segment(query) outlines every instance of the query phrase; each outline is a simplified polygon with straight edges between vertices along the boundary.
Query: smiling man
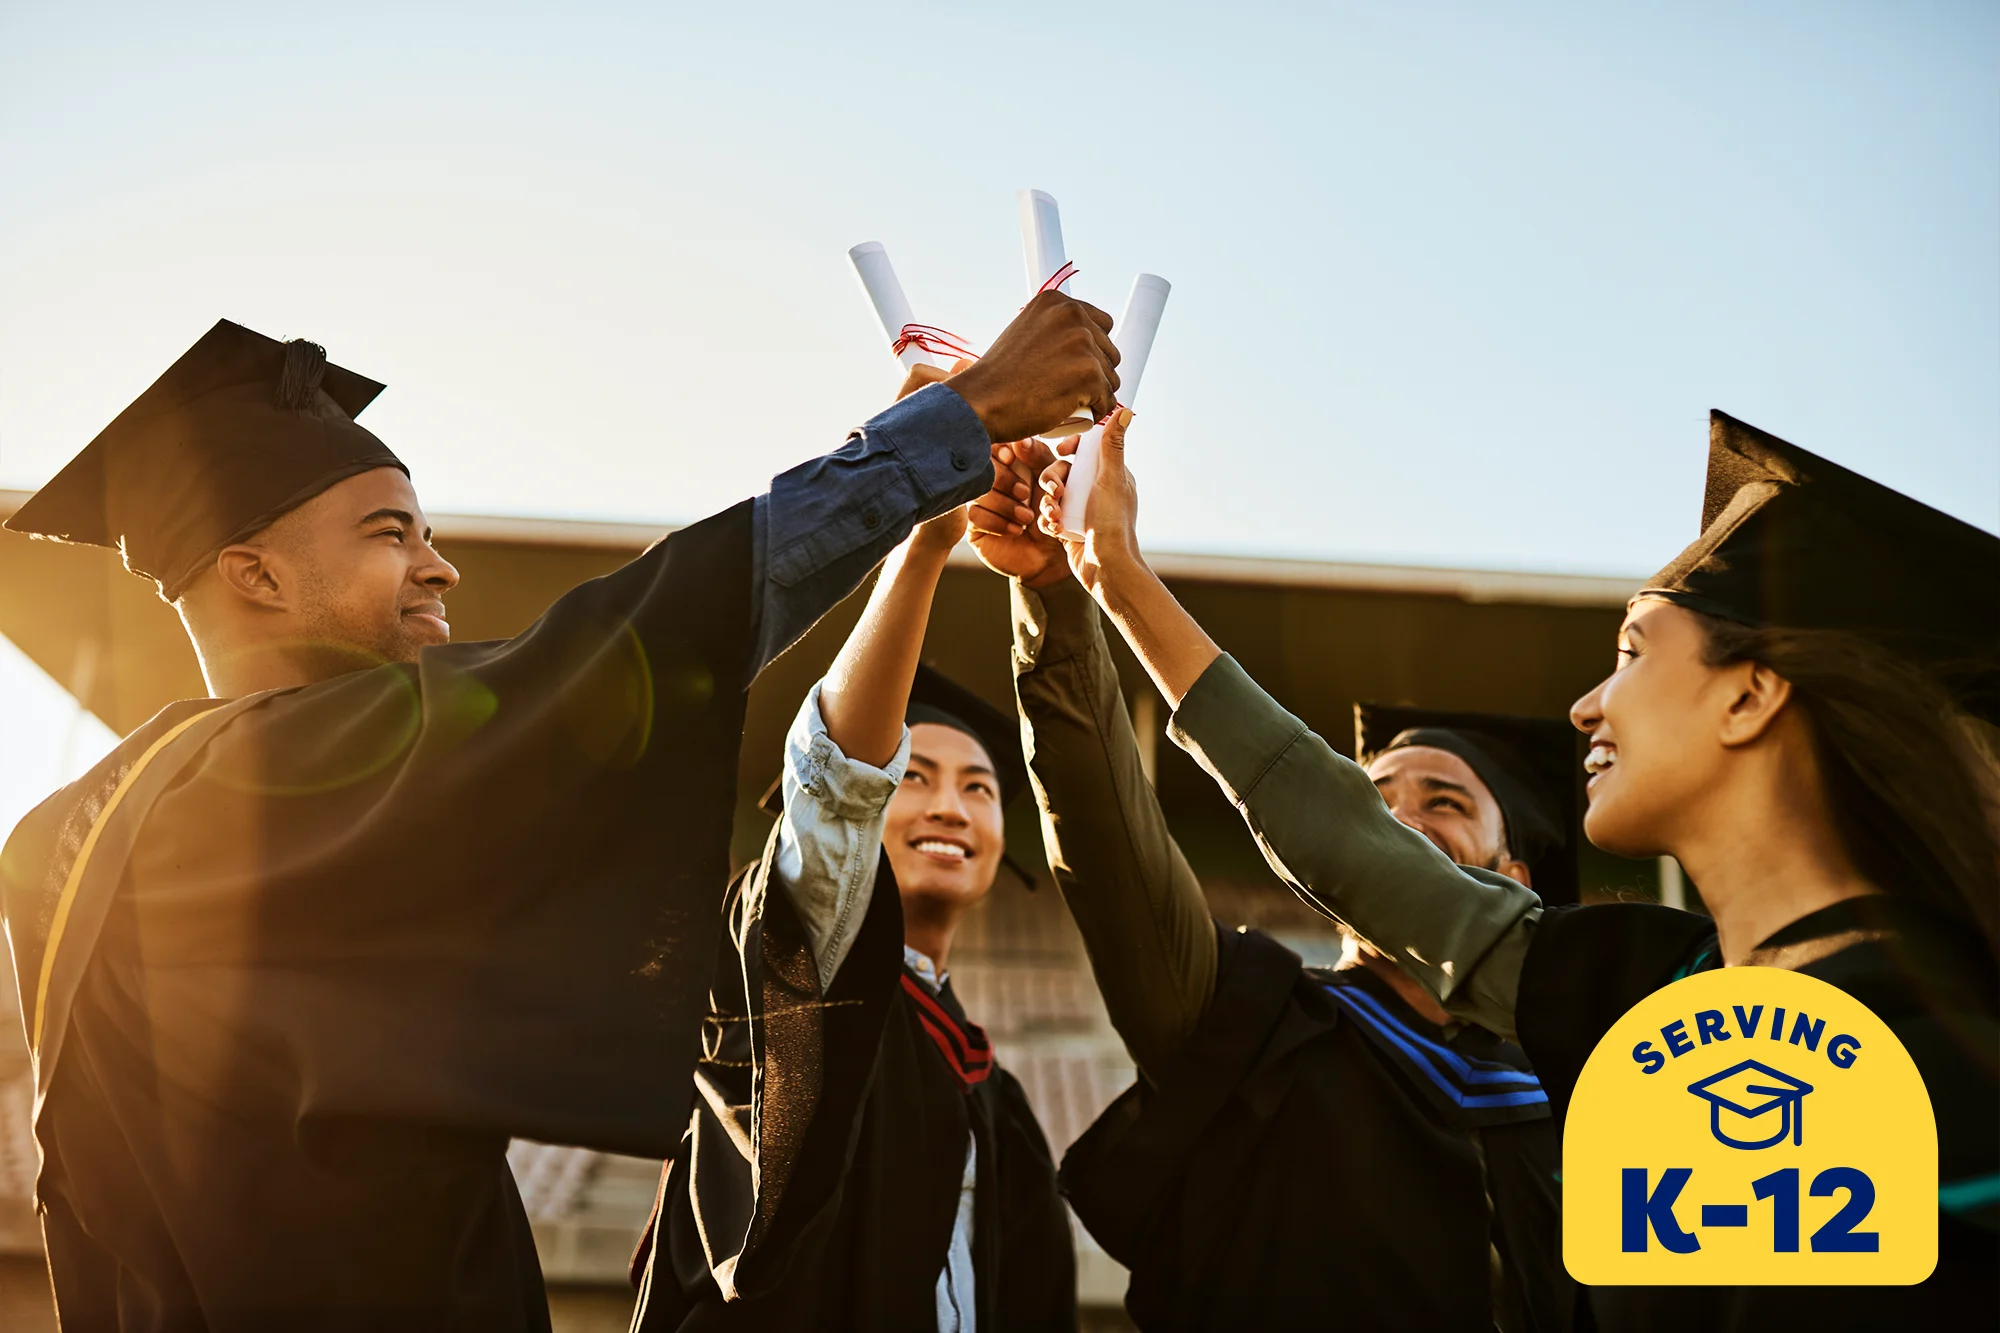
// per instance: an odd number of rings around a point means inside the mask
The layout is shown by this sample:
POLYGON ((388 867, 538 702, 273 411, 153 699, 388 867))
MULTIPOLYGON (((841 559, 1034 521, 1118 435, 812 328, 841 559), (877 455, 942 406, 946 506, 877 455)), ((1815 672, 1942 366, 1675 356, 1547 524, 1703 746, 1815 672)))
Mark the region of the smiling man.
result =
MULTIPOLYGON (((654 1224, 642 1246, 640 1333, 718 1328, 772 1330, 1073 1330, 1076 1318, 1073 1244, 1047 1144, 1022 1090, 954 996, 947 971, 954 937, 967 912, 988 896, 1003 863, 1005 802, 1028 786, 1014 721, 918 661, 935 585, 966 520, 953 513, 924 526, 891 557, 862 617, 825 678, 808 694, 788 738, 779 825, 733 907, 735 950, 719 961, 715 1024, 688 1138, 669 1166, 654 1224), (819 1052, 811 1081, 788 1077, 772 1061, 805 1045, 819 1052), (771 1180, 787 1181, 777 1208, 767 1200, 771 1180)), ((1006 510, 1004 492, 984 503, 1006 510)))
POLYGON ((0 857, 0 895, 37 1073, 38 1203, 64 1329, 547 1329, 549 1318, 530 1229, 504 1155, 510 1135, 655 1157, 672 1154, 686 1122, 726 868, 746 686, 920 521, 955 509, 994 485, 993 444, 1059 422, 1086 401, 1105 411, 1116 380, 1103 314, 1053 293, 1030 304, 971 370, 899 401, 830 453, 777 476, 767 493, 678 531, 616 572, 573 589, 507 642, 449 645, 443 600, 458 576, 436 550, 404 464, 355 418, 383 386, 327 362, 323 350, 220 322, 8 522, 15 531, 116 548, 180 610, 214 697, 173 704, 21 822, 0 857))
MULTIPOLYGON (((1455 863, 1501 874, 1533 889, 1545 903, 1559 905, 1578 901, 1579 824, 1577 741, 1573 729, 1561 720, 1359 704, 1355 705, 1355 753, 1397 821, 1418 831, 1455 863)), ((1452 1022, 1438 1002, 1398 964, 1341 926, 1354 960, 1382 979, 1416 1013, 1437 1026, 1452 1022)))

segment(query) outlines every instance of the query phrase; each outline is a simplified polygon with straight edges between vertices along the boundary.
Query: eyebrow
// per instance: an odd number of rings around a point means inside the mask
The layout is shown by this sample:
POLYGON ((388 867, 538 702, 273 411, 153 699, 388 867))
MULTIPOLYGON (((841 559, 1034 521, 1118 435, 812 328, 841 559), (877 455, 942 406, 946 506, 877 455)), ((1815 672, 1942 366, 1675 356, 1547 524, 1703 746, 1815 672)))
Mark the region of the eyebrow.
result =
MULTIPOLYGON (((997 779, 998 773, 989 766, 978 764, 969 764, 960 768, 960 774, 977 774, 997 779)), ((910 758, 912 764, 922 764, 928 768, 937 769, 943 767, 938 761, 913 751, 910 758)))
MULTIPOLYGON (((1459 794, 1471 801, 1477 801, 1472 790, 1462 784, 1435 777, 1421 777, 1416 779, 1423 788, 1432 791, 1445 791, 1459 794)), ((1379 788, 1394 780, 1396 775, 1386 774, 1374 780, 1375 785, 1379 788)))
MULTIPOLYGON (((415 518, 410 512, 393 508, 381 508, 367 514, 357 521, 355 527, 364 527, 382 520, 395 520, 409 527, 416 526, 415 518)), ((432 539, 433 533, 429 527, 424 527, 423 532, 423 539, 427 542, 432 539)))

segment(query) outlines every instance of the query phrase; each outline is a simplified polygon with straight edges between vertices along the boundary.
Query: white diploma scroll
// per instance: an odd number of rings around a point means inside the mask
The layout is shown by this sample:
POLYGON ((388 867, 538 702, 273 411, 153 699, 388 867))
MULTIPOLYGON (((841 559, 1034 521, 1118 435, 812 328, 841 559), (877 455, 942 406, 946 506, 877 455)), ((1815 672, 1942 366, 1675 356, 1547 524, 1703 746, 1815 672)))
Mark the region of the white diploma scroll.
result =
MULTIPOLYGON (((1018 192, 1027 295, 1030 299, 1041 291, 1047 280, 1056 274, 1067 262, 1057 202, 1047 192, 1031 189, 1018 192)), ((1068 293, 1068 279, 1056 288, 1068 293)))
MULTIPOLYGON (((1113 340, 1120 353, 1118 402, 1122 407, 1134 406, 1171 286, 1165 278, 1143 273, 1136 277, 1123 312, 1113 330, 1113 340)), ((1087 504, 1097 475, 1100 456, 1102 428, 1091 427, 1078 443, 1065 485, 1062 524, 1065 537, 1082 539, 1087 504)))
MULTIPOLYGON (((892 349, 903 336, 903 330, 916 322, 901 284, 883 246, 877 242, 866 242, 853 247, 847 252, 892 349)), ((911 342, 895 355, 906 370, 922 363, 949 370, 952 363, 911 342)))
MULTIPOLYGON (((1030 301, 1044 289, 1046 283, 1067 265, 1067 259, 1061 228, 1059 209, 1055 199, 1043 190, 1021 190, 1017 196, 1020 218, 1027 296, 1030 301)), ((1077 435, 1089 429, 1091 422, 1087 416, 1077 416, 1044 432, 1038 438, 1052 440, 1077 435)), ((1066 278, 1054 288, 1071 296, 1070 279, 1066 278)))

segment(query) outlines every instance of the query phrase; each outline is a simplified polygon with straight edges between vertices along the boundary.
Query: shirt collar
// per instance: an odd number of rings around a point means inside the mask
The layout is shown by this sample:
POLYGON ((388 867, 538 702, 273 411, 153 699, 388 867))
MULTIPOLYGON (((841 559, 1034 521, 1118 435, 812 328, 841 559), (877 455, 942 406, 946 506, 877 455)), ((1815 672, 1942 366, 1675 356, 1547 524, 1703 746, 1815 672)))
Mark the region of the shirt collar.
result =
POLYGON ((948 973, 940 973, 929 956, 905 944, 903 950, 905 965, 934 993, 940 991, 948 978, 948 973))

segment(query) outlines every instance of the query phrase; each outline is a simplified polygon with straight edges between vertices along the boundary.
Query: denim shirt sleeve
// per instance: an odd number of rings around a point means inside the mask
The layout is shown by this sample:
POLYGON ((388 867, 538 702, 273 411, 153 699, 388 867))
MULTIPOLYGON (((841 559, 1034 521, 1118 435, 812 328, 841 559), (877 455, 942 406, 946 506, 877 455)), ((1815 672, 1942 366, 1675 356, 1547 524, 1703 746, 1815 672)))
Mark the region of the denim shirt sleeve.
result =
POLYGON ((783 811, 773 869, 809 934, 822 987, 829 986, 849 951, 871 901, 887 808, 907 768, 910 750, 909 730, 904 727, 897 751, 886 768, 879 769, 845 755, 827 733, 820 709, 821 686, 816 683, 803 703, 788 734, 781 783, 783 811))
POLYGON ((803 635, 921 522, 978 498, 991 487, 990 440, 977 415, 948 384, 934 384, 915 392, 854 431, 839 449, 781 473, 755 502, 753 574, 757 627, 753 675, 803 635))

